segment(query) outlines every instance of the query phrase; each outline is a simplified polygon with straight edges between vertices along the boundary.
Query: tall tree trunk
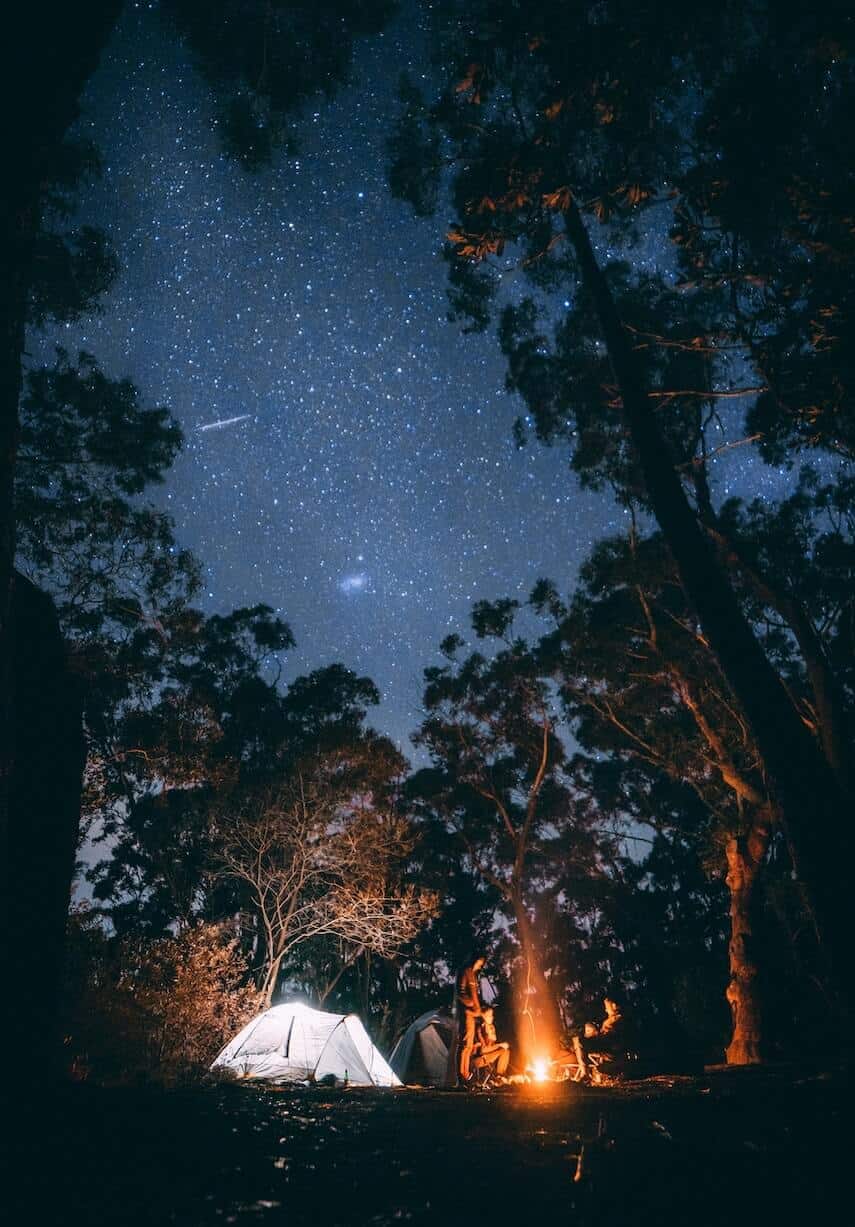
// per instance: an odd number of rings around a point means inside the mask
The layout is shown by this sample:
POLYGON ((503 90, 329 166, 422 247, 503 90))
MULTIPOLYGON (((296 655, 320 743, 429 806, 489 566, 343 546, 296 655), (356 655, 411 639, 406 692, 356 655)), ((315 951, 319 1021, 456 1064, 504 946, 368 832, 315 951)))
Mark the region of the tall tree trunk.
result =
POLYGON ((53 601, 22 576, 14 576, 12 607, 17 647, 14 664, 18 709, 9 791, 8 882, 3 896, 9 919, 4 933, 7 1016, 3 1040, 8 1053, 16 1056, 7 1064, 7 1073, 34 1081, 61 1073, 59 1025, 66 928, 79 825, 82 776, 85 758, 80 686, 69 670, 66 650, 53 601), (39 1052, 38 1060, 24 1060, 22 1054, 39 1052))
POLYGON ((786 622, 798 643, 813 696, 820 742, 825 757, 845 794, 852 798, 852 770, 848 758, 847 714, 838 683, 828 659, 823 641, 802 603, 773 585, 769 578, 760 574, 756 566, 745 558, 738 544, 725 534, 716 518, 708 529, 725 564, 740 573, 761 600, 779 613, 786 622))
POLYGON ((543 972, 541 959, 531 921, 522 896, 516 894, 511 900, 515 918, 517 935, 520 947, 521 961, 517 1011, 518 1039, 522 1050, 520 1054, 523 1064, 528 1064, 532 1059, 551 1055, 558 1049, 561 1030, 558 1009, 548 981, 543 972))
POLYGON ((14 711, 13 624, 10 607, 15 547, 13 492, 18 439, 18 406, 21 390, 21 371, 32 249, 39 222, 40 201, 45 184, 50 180, 56 153, 78 113, 78 99, 100 56, 121 9, 121 0, 89 0, 81 5, 62 0, 35 0, 16 9, 14 23, 7 21, 0 61, 0 105, 6 118, 5 183, 0 198, 0 833, 5 850, 14 711))
POLYGON ((732 1036, 726 1051, 727 1063, 733 1065, 760 1064, 765 1057, 762 997, 760 982, 761 970, 755 955, 757 940, 754 928, 758 879, 767 854, 771 835, 771 824, 766 814, 756 818, 748 834, 729 837, 726 846, 727 871, 726 880, 730 897, 730 915, 731 929, 729 943, 730 978, 726 992, 732 1015, 732 1036))
POLYGON ((593 298, 621 396, 623 414, 644 478, 651 506, 674 557, 682 581, 722 669, 748 719, 778 801, 792 858, 819 936, 827 966, 840 997, 851 1006, 853 987, 848 972, 852 910, 850 900, 835 873, 835 866, 849 864, 852 839, 846 799, 817 744, 805 728, 743 614, 727 578, 695 516, 655 418, 634 355, 605 276, 598 265, 583 218, 574 202, 565 213, 566 230, 575 250, 584 281, 593 298))
POLYGON ((770 576, 763 573, 757 561, 750 558, 738 536, 725 528, 713 506, 705 464, 694 466, 693 479, 700 521, 714 545, 717 557, 723 568, 739 575, 761 601, 777 611, 788 625, 798 644, 813 695, 820 746, 846 797, 852 798, 852 775, 847 753, 848 739, 848 718, 842 693, 827 656, 825 645, 805 606, 770 576))

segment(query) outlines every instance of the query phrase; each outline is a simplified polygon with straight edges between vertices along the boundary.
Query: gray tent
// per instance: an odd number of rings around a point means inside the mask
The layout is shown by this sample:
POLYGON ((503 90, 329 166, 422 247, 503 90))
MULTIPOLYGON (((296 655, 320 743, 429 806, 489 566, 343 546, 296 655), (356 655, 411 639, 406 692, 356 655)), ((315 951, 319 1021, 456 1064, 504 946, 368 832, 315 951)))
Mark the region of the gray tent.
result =
POLYGON ((389 1064, 401 1081, 409 1084, 449 1087, 456 1085, 455 1056, 456 1052, 457 1026, 453 1016, 441 1011, 431 1010, 416 1019, 399 1038, 389 1059, 389 1064))

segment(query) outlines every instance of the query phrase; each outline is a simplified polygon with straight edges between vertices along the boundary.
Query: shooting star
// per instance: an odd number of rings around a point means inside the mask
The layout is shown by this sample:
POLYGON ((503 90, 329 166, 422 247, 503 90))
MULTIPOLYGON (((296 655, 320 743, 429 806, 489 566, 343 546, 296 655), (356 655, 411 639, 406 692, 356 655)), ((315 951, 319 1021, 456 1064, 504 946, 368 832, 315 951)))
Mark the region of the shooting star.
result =
POLYGON ((248 419, 253 415, 246 413, 241 415, 219 420, 201 425, 197 429, 198 433, 214 430, 221 429, 248 419))

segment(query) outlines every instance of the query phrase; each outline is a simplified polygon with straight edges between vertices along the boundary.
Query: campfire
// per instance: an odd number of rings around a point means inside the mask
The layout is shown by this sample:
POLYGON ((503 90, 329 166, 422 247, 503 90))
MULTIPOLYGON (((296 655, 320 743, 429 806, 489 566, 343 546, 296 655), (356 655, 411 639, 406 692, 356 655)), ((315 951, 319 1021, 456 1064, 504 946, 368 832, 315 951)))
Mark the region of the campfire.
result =
POLYGON ((566 1067, 547 1056, 539 1056, 531 1059, 524 1069, 524 1074, 520 1077, 520 1081, 541 1086, 565 1081, 567 1077, 566 1067))
POLYGON ((524 1073, 518 1078, 522 1082, 541 1085, 551 1083, 563 1083, 569 1081, 578 1081, 577 1071, 578 1067, 572 1060, 563 1059, 569 1054, 560 1053, 554 1057, 540 1055, 530 1059, 524 1068, 524 1073))
POLYGON ((544 1082, 550 1080, 551 1074, 550 1068, 552 1063, 548 1058, 540 1057, 533 1060, 527 1071, 535 1082, 544 1082))

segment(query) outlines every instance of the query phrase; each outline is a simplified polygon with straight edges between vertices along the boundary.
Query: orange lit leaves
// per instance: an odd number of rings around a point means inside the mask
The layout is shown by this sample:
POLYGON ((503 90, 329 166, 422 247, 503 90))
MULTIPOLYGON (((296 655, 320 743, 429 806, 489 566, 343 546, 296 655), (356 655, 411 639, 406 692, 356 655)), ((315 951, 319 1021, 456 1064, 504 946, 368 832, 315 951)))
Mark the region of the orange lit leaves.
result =
POLYGON ((478 106, 482 100, 482 88, 484 83, 485 75, 483 66, 473 62, 466 67, 464 77, 455 85, 455 92, 459 94, 468 93, 467 101, 478 106))
POLYGON ((494 232, 486 232, 478 235, 455 228, 448 230, 446 238, 456 247, 456 253, 459 257, 480 260, 492 254, 501 255, 504 248, 504 237, 494 232))
POLYGON ((572 197, 571 190, 567 186, 564 186, 552 192, 544 194, 543 198, 543 203, 546 208, 564 211, 569 207, 572 197))

